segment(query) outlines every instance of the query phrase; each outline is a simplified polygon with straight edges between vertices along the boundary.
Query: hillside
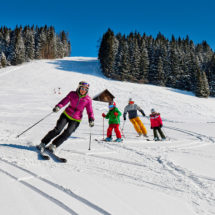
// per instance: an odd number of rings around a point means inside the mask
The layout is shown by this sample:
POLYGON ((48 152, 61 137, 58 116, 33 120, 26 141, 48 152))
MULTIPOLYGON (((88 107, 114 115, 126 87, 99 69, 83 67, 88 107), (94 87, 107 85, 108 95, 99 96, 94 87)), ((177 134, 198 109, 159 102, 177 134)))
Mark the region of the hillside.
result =
MULTIPOLYGON (((110 80, 103 76, 99 69, 98 61, 94 58, 69 57, 63 59, 34 61, 17 66, 8 67, 0 70, 0 187, 1 193, 0 198, 2 214, 7 215, 19 214, 44 215, 50 214, 55 215, 77 214, 86 215, 106 214, 121 215, 210 215, 215 214, 215 143, 214 127, 215 119, 215 98, 197 98, 190 92, 155 86, 129 83, 110 80), (155 108, 161 114, 164 124, 164 131, 170 140, 160 142, 148 141, 136 137, 136 133, 128 119, 125 123, 123 132, 125 136, 123 143, 102 143, 94 140, 103 138, 103 119, 100 114, 108 111, 107 104, 93 101, 93 107, 96 120, 95 125, 92 129, 92 140, 91 151, 88 150, 90 131, 85 110, 83 120, 76 132, 56 151, 69 161, 65 164, 59 163, 53 160, 43 161, 38 156, 35 147, 49 130, 53 128, 60 114, 55 113, 17 139, 16 136, 51 112, 56 103, 69 93, 68 92, 77 88, 78 82, 83 80, 90 82, 90 97, 92 97, 107 88, 116 98, 116 104, 122 112, 130 97, 140 106, 141 106, 148 117, 151 108, 155 108)), ((151 140, 153 137, 148 118, 140 117, 147 129, 151 140)), ((108 124, 105 119, 105 134, 108 124)), ((123 120, 121 116, 121 129, 123 125, 123 120)))

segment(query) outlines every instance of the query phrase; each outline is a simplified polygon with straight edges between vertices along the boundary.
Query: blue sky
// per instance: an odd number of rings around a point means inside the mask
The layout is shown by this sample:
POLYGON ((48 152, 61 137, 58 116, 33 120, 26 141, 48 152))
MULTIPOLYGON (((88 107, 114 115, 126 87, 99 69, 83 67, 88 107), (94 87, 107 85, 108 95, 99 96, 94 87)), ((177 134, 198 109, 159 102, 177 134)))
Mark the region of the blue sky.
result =
POLYGON ((184 37, 187 35, 193 40, 195 44, 206 40, 213 50, 215 50, 215 1, 211 0, 198 1, 190 0, 182 0, 178 1, 170 0, 155 0, 151 1, 147 0, 110 0, 106 1, 98 0, 93 0, 89 1, 85 0, 39 0, 35 1, 27 0, 10 0, 1 2, 0 7, 0 26, 6 26, 13 29, 16 25, 37 25, 42 26, 46 24, 54 26, 57 32, 64 30, 69 33, 72 49, 71 56, 86 56, 97 57, 99 41, 104 33, 110 28, 116 33, 128 34, 135 31, 156 37, 157 33, 160 32, 169 39, 172 35, 184 37))

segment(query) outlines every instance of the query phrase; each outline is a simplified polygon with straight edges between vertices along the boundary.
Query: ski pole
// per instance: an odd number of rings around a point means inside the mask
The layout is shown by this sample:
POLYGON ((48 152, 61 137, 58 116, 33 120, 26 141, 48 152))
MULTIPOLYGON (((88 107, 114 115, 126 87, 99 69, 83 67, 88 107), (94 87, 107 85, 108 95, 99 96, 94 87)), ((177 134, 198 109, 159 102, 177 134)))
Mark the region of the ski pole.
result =
POLYGON ((18 135, 17 136, 16 138, 18 138, 23 134, 32 128, 46 118, 52 114, 54 112, 52 112, 48 114, 37 122, 28 128, 18 135))
POLYGON ((117 121, 119 125, 119 127, 121 131, 123 137, 125 138, 125 136, 120 126, 119 120, 118 119, 116 115, 116 117, 117 121))
POLYGON ((122 132, 124 129, 124 127, 126 120, 124 120, 122 128, 122 132))
POLYGON ((103 118, 103 141, 104 139, 104 116, 103 118))
POLYGON ((162 130, 164 134, 167 139, 170 139, 166 134, 164 127, 162 127, 162 130))
POLYGON ((91 150, 91 126, 90 129, 90 135, 89 142, 89 146, 88 150, 91 150))

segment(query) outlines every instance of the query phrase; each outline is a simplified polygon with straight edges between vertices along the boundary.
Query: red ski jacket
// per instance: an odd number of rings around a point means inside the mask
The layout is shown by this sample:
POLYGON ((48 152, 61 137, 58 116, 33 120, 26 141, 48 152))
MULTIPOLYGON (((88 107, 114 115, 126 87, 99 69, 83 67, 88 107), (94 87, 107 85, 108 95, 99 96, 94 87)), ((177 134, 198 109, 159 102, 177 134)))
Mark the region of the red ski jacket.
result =
POLYGON ((151 114, 150 116, 151 128, 159 127, 163 125, 162 120, 160 116, 160 113, 154 113, 156 114, 151 114))

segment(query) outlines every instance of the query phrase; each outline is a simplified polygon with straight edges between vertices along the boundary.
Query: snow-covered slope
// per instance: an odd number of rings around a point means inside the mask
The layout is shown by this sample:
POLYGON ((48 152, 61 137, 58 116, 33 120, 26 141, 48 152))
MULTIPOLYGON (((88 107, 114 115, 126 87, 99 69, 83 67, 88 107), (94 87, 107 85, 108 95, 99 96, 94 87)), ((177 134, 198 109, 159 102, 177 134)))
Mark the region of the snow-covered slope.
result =
MULTIPOLYGON (((1 214, 8 215, 20 214, 43 215, 51 214, 56 215, 76 214, 87 215, 105 214, 124 215, 210 215, 215 214, 215 136, 214 132, 215 120, 215 98, 204 99, 198 98, 187 92, 149 85, 144 85, 110 80, 104 77, 99 70, 98 61, 94 58, 73 57, 64 59, 35 61, 18 66, 5 68, 0 70, 0 189, 0 206, 1 214), (107 104, 93 101, 93 107, 96 119, 95 126, 92 130, 92 138, 91 151, 88 150, 90 134, 86 112, 81 124, 75 133, 58 149, 58 153, 69 160, 66 164, 59 163, 53 160, 45 161, 40 159, 35 149, 35 145, 39 144, 41 139, 49 130, 53 128, 60 114, 54 113, 19 138, 15 136, 51 112, 55 104, 65 96, 71 90, 75 90, 80 80, 88 81, 91 85, 89 95, 93 96, 106 89, 115 95, 117 105, 122 112, 130 97, 149 115, 151 107, 161 113, 164 124, 164 132, 170 139, 169 141, 155 142, 137 138, 134 129, 128 119, 124 125, 121 117, 121 124, 125 137, 123 143, 99 143, 94 140, 103 138, 103 119, 100 114, 108 111, 107 104)), ((151 140, 152 134, 148 118, 141 117, 151 140)), ((105 134, 108 125, 105 120, 105 134)))

